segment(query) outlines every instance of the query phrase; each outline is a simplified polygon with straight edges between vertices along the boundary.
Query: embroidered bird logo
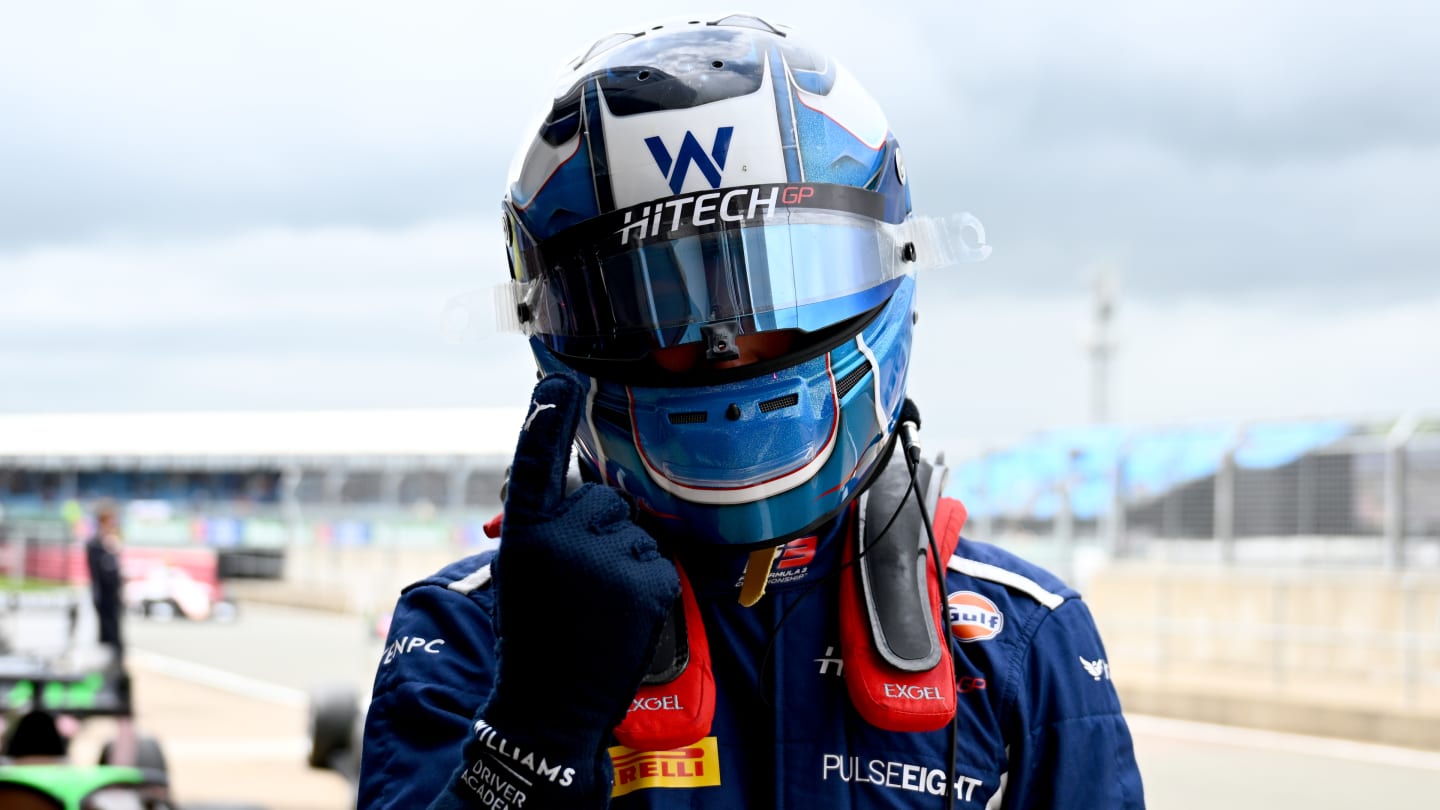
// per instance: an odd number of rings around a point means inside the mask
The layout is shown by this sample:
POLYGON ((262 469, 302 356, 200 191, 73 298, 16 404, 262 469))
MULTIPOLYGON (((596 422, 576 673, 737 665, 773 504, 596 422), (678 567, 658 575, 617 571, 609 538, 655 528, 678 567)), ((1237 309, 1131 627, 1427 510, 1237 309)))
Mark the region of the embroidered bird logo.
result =
POLYGON ((1086 672, 1091 675, 1095 681, 1100 681, 1103 677, 1108 679, 1109 675, 1109 671, 1108 664, 1105 659, 1097 659, 1093 661, 1089 661, 1082 656, 1077 656, 1086 672))

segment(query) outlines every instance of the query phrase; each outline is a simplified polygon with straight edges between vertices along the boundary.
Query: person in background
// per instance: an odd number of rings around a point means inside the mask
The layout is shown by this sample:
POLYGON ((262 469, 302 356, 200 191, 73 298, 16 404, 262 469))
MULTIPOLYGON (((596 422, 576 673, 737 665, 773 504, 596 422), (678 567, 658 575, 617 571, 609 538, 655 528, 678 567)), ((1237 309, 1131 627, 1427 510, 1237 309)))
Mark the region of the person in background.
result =
POLYGON ((119 554, 121 539, 118 510, 114 502, 107 499, 100 502, 94 510, 95 531, 85 545, 92 600, 98 622, 98 642, 112 652, 112 660, 117 663, 123 661, 124 647, 122 628, 122 588, 123 584, 119 554))
MULTIPOLYGON (((514 165, 502 215, 512 279, 503 302, 527 336, 540 373, 515 449, 497 550, 460 560, 401 593, 366 715, 358 803, 364 808, 486 808, 490 810, 964 808, 999 810, 1135 810, 1144 806, 1141 778, 1099 634, 1080 595, 1048 572, 993 546, 961 537, 965 507, 944 495, 945 468, 920 454, 918 408, 906 398, 918 268, 947 264, 959 234, 911 212, 909 174, 881 109, 846 70, 784 29, 749 15, 632 28, 598 41, 563 70, 540 123, 514 165), (572 445, 582 482, 568 483, 572 445)), ((950 106, 935 98, 933 127, 949 127, 950 106)), ((984 387, 958 378, 950 388, 977 397, 984 387)), ((963 413, 964 398, 939 405, 963 413)))

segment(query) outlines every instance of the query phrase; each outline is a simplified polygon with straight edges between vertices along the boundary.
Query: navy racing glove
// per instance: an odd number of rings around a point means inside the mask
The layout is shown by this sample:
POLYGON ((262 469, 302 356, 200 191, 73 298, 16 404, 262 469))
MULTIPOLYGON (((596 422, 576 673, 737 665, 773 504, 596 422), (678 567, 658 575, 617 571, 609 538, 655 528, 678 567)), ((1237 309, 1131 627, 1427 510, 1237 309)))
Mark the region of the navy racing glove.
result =
POLYGON ((530 411, 520 434, 507 490, 499 551, 492 567, 497 645, 496 681, 490 697, 477 714, 455 780, 431 807, 479 806, 531 810, 607 807, 613 778, 607 747, 613 728, 622 721, 652 659, 665 616, 680 590, 675 566, 661 555, 653 538, 632 522, 631 502, 610 486, 588 483, 566 496, 564 480, 586 390, 576 376, 556 373, 535 385, 530 411))

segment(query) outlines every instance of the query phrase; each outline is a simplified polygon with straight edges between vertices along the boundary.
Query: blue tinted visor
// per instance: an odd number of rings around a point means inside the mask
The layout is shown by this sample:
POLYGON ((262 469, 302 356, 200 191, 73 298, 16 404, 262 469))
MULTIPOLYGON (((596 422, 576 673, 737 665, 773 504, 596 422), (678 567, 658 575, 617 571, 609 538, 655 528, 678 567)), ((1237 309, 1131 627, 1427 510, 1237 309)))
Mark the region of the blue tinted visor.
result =
POLYGON ((526 244, 522 234, 512 235, 512 259, 517 279, 502 297, 502 315, 507 308, 518 328, 565 356, 623 360, 637 358, 654 350, 701 340, 704 326, 728 322, 741 334, 783 329, 815 331, 869 311, 887 300, 900 278, 911 270, 916 250, 903 223, 893 225, 878 218, 871 192, 843 186, 773 186, 737 188, 671 198, 598 218, 536 245, 526 244), (805 189, 826 204, 782 204, 783 199, 800 197, 805 189))

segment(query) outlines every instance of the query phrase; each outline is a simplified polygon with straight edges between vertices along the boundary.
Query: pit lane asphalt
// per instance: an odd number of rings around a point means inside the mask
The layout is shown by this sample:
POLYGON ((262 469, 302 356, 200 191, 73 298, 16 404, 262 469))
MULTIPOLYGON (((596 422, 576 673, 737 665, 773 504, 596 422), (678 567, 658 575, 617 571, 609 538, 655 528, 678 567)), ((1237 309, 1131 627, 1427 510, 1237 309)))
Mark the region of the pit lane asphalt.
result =
MULTIPOLYGON (((351 806, 349 794, 338 776, 304 768, 304 691, 318 683, 348 683, 364 696, 383 647, 358 617, 258 605, 243 605, 240 620, 228 625, 150 622, 130 617, 125 628, 136 651, 133 658, 141 724, 165 739, 180 799, 262 799, 274 810, 337 810, 351 806)), ((1431 810, 1440 791, 1440 754, 1141 717, 1131 719, 1149 807, 1167 810, 1306 808, 1310 810, 1348 810, 1374 805, 1392 810, 1431 810)))

